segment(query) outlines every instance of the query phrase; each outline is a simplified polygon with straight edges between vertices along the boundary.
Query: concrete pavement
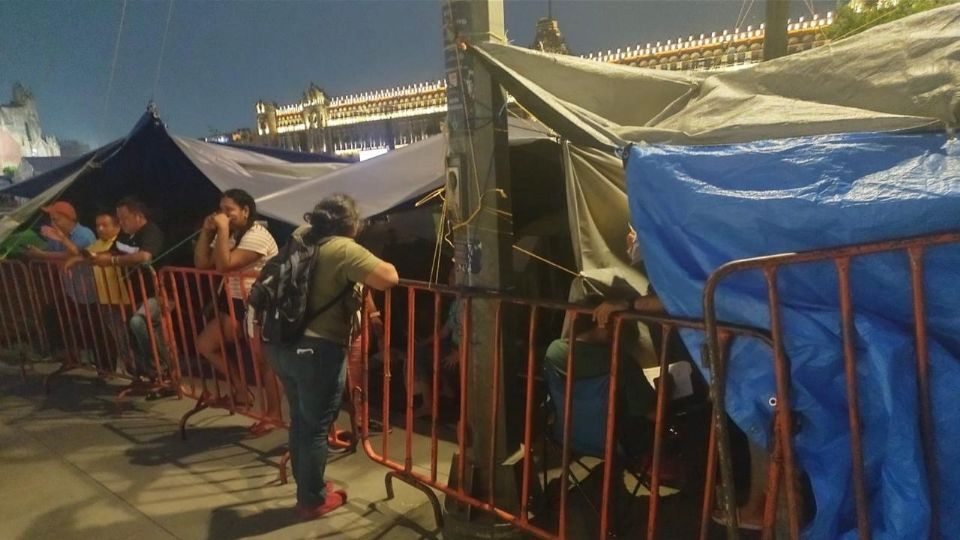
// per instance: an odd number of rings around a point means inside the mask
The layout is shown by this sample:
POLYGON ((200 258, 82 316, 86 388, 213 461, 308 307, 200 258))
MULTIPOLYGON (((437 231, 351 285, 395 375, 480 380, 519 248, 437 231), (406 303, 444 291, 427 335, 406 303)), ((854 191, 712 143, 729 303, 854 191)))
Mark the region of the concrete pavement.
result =
MULTIPOLYGON (((430 507, 422 493, 395 482, 397 498, 386 502, 383 479, 386 470, 360 453, 332 457, 328 478, 349 491, 348 504, 323 519, 301 524, 292 510, 295 500, 294 484, 280 485, 277 480, 277 467, 287 434, 282 429, 254 441, 243 438, 250 420, 215 410, 202 412, 193 419, 187 442, 178 439, 176 419, 194 402, 172 398, 149 403, 134 397, 133 406, 117 416, 113 401, 118 385, 100 383, 88 374, 75 373, 56 380, 50 395, 44 396, 36 373, 23 382, 15 368, 0 366, 0 540, 79 539, 103 540, 220 539, 368 538, 411 539, 439 537, 430 507)), ((391 445, 403 442, 395 429, 391 445)), ((418 436, 417 445, 422 449, 426 442, 418 436)))

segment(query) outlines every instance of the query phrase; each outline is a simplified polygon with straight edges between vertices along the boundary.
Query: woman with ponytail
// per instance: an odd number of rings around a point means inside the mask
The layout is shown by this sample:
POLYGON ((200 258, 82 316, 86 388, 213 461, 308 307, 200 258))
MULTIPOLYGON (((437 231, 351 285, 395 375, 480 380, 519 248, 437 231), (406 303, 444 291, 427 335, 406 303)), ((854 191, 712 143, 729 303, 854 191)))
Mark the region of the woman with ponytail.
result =
POLYGON ((360 220, 355 201, 348 196, 339 194, 322 199, 305 218, 310 223, 294 232, 295 236, 308 245, 316 245, 316 259, 311 277, 306 312, 319 314, 309 318, 304 336, 291 345, 265 344, 265 350, 283 384, 290 408, 289 445, 294 476, 297 483, 297 513, 303 520, 317 519, 346 502, 347 494, 324 480, 328 451, 328 430, 339 413, 346 377, 346 354, 364 285, 382 291, 397 285, 399 280, 395 266, 379 259, 354 241, 360 229, 360 220))

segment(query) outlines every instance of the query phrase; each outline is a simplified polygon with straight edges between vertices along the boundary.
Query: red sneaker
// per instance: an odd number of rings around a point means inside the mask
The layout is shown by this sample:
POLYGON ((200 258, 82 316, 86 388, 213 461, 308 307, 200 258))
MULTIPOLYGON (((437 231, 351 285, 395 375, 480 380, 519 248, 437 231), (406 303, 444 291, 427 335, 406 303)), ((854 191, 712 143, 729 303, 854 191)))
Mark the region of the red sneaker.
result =
POLYGON ((298 516, 302 520, 307 521, 317 519, 344 505, 347 499, 347 493, 343 490, 329 491, 323 504, 311 507, 305 507, 298 504, 296 508, 298 516))

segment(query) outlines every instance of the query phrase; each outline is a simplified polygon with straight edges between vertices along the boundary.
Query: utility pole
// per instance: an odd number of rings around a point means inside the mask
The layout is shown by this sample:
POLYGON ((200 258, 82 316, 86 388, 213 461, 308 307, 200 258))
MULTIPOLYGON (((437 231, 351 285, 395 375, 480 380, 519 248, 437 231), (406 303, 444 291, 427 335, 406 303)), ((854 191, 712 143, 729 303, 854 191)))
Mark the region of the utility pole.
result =
MULTIPOLYGON (((447 122, 449 139, 447 185, 448 216, 453 224, 458 286, 487 291, 505 291, 511 286, 512 226, 502 215, 510 212, 509 156, 505 99, 503 92, 485 68, 466 53, 465 43, 476 44, 487 41, 502 41, 505 34, 503 0, 441 0, 448 104, 447 122)), ((493 301, 474 299, 468 309, 461 304, 461 323, 471 328, 461 347, 469 343, 465 386, 467 409, 465 455, 458 455, 451 469, 451 481, 459 482, 470 495, 482 501, 492 497, 500 508, 511 509, 517 505, 518 499, 513 471, 500 465, 506 457, 504 409, 502 405, 504 369, 497 376, 501 384, 494 385, 494 359, 502 357, 499 343, 494 339, 497 326, 497 308, 493 301), (492 404, 499 403, 496 418, 492 418, 492 404), (463 461, 464 478, 457 478, 463 461), (493 391, 495 386, 501 389, 498 396, 493 391)), ((448 499, 444 538, 509 538, 510 530, 501 526, 488 514, 467 510, 448 499)))
POLYGON ((763 52, 763 62, 787 55, 787 46, 788 42, 787 27, 789 15, 789 0, 766 0, 765 9, 765 22, 763 52))

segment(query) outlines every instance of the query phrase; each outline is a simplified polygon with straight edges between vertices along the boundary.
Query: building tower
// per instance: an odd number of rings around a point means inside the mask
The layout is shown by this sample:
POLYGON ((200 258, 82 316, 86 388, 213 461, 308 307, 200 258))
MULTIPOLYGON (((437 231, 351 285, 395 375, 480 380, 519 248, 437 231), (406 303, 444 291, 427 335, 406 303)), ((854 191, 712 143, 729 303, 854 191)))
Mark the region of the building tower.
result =
POLYGON ((548 13, 546 17, 539 19, 536 25, 536 31, 534 40, 530 47, 532 49, 557 54, 563 54, 567 55, 571 53, 566 44, 565 39, 559 29, 558 21, 552 17, 552 1, 548 0, 548 13))

